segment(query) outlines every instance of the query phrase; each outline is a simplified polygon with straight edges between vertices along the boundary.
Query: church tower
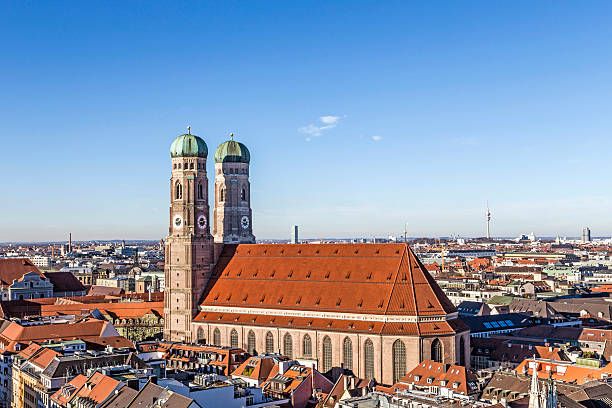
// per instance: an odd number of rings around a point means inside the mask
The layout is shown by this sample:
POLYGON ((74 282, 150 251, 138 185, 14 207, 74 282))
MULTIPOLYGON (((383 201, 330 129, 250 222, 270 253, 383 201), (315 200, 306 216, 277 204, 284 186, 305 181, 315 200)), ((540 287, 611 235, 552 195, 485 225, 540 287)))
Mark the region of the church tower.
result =
POLYGON ((198 302, 208 280, 213 262, 213 241, 209 227, 208 183, 206 165, 208 151, 206 143, 199 137, 191 134, 188 127, 188 133, 177 137, 171 145, 170 214, 170 224, 165 246, 165 267, 164 340, 191 342, 191 322, 198 309, 198 302))
POLYGON ((255 238, 252 232, 252 212, 250 204, 250 192, 249 173, 250 153, 245 145, 233 140, 233 133, 229 140, 219 145, 215 153, 215 193, 214 226, 213 233, 215 243, 255 243, 255 238))

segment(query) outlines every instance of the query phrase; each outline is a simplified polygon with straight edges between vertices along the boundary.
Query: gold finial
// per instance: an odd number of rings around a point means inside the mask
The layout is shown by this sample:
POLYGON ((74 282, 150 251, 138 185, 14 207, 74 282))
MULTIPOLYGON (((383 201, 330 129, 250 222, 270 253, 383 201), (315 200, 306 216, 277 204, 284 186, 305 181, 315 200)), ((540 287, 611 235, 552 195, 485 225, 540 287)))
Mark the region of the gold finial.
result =
POLYGON ((190 134, 190 126, 187 126, 188 134, 190 134))
POLYGON ((232 133, 230 133, 230 137, 233 142, 233 138, 234 134, 232 133))

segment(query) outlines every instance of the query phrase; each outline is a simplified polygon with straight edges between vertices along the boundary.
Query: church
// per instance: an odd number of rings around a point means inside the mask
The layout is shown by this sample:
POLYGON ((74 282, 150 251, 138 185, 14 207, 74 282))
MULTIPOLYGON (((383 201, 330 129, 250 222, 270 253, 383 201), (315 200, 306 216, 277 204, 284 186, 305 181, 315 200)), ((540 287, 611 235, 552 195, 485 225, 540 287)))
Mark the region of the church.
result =
POLYGON ((253 229, 249 175, 250 153, 245 145, 230 138, 217 148, 214 155, 214 216, 210 221, 207 168, 208 149, 204 140, 189 131, 174 140, 170 149, 171 161, 169 231, 165 248, 165 265, 164 336, 166 340, 242 348, 253 354, 278 352, 301 361, 311 361, 323 373, 336 366, 350 369, 357 376, 392 385, 423 360, 470 366, 469 328, 458 318, 458 312, 407 244, 256 244, 253 229))

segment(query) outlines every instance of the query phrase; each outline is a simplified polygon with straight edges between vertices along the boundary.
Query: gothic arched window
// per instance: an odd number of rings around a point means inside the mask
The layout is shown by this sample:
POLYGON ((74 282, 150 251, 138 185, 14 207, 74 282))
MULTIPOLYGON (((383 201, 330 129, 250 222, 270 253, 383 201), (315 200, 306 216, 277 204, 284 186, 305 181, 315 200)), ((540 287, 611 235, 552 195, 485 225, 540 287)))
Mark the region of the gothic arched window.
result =
POLYGON ((284 346, 283 354, 291 359, 292 357, 293 359, 293 351, 292 349, 293 347, 291 334, 286 333, 283 340, 284 346))
POLYGON ((202 183, 199 183, 198 186, 198 199, 203 199, 203 190, 202 183))
POLYGON ((175 188, 175 199, 182 199, 182 187, 181 183, 177 181, 175 188))
POLYGON ((366 379, 374 379, 374 349, 373 342, 369 339, 367 339, 364 344, 364 355, 365 371, 365 375, 366 379))
POLYGON ((461 367, 466 365, 465 356, 465 342, 463 337, 461 337, 460 340, 459 345, 460 349, 459 352, 460 357, 459 359, 461 367))
POLYGON ((273 336, 271 332, 267 332, 266 334, 265 343, 265 352, 268 353, 273 353, 274 351, 274 340, 273 336))
POLYGON ((221 344, 221 334, 219 329, 217 328, 215 328, 213 332, 213 345, 218 346, 222 345, 221 344))
POLYGON ((323 348, 322 353, 323 364, 322 365, 323 373, 329 371, 332 367, 332 347, 331 340, 328 336, 324 336, 322 344, 323 348))
POLYGON ((437 362, 441 363, 442 361, 443 352, 442 345, 439 339, 435 338, 431 345, 431 360, 437 362))
POLYGON ((247 352, 252 355, 255 353, 256 341, 255 333, 251 330, 250 330, 248 334, 247 341, 247 352))
POLYGON ((392 350, 393 377, 393 384, 397 383, 406 373, 406 350, 405 345, 402 341, 398 339, 393 343, 392 350))
POLYGON ((198 343, 203 343, 205 339, 205 336, 204 331, 202 327, 200 327, 197 332, 197 339, 198 343))
POLYGON ((234 329, 233 328, 230 334, 230 347, 234 348, 238 348, 238 332, 234 329))
POLYGON ((353 362, 353 357, 352 342, 350 338, 346 337, 343 342, 343 358, 344 368, 350 370, 352 370, 353 362))
POLYGON ((303 338, 303 356, 306 357, 311 357, 312 355, 312 342, 310 337, 307 333, 303 338))
POLYGON ((247 200, 246 195, 246 188, 244 187, 242 187, 241 192, 241 199, 242 201, 246 201, 247 200))
POLYGON ((226 194, 225 187, 222 187, 220 191, 220 196, 219 200, 222 202, 224 202, 226 198, 226 194))

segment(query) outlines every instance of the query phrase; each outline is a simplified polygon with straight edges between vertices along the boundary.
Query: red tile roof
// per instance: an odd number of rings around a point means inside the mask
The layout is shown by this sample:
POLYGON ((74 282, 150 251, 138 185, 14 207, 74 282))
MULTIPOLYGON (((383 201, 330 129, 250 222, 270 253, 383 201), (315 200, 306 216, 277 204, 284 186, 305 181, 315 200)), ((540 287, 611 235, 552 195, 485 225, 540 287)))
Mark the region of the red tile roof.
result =
POLYGON ((293 244, 275 245, 255 244, 225 245, 201 305, 206 306, 224 306, 254 308, 303 310, 371 314, 426 316, 444 315, 457 311, 409 247, 404 244, 293 244))
POLYGON ((33 341, 45 341, 51 339, 75 339, 79 338, 84 339, 90 337, 104 337, 118 334, 114 328, 106 321, 93 319, 89 319, 84 321, 73 323, 64 323, 24 326, 21 325, 16 322, 11 322, 0 335, 0 342, 8 346, 7 349, 12 350, 16 344, 28 344, 33 341), (113 330, 106 330, 109 328, 113 330))
POLYGON ((0 285, 8 285, 12 284, 14 280, 18 280, 25 274, 29 272, 34 272, 44 278, 44 276, 40 270, 28 259, 24 258, 10 258, 8 259, 0 259, 0 285))
POLYGON ((414 384, 419 386, 428 388, 432 386, 442 386, 454 390, 459 393, 466 395, 471 395, 478 392, 477 381, 476 374, 462 366, 456 365, 448 365, 426 360, 418 365, 398 382, 390 388, 384 387, 376 387, 377 390, 393 393, 395 391, 402 389, 408 389, 407 384, 414 384))

